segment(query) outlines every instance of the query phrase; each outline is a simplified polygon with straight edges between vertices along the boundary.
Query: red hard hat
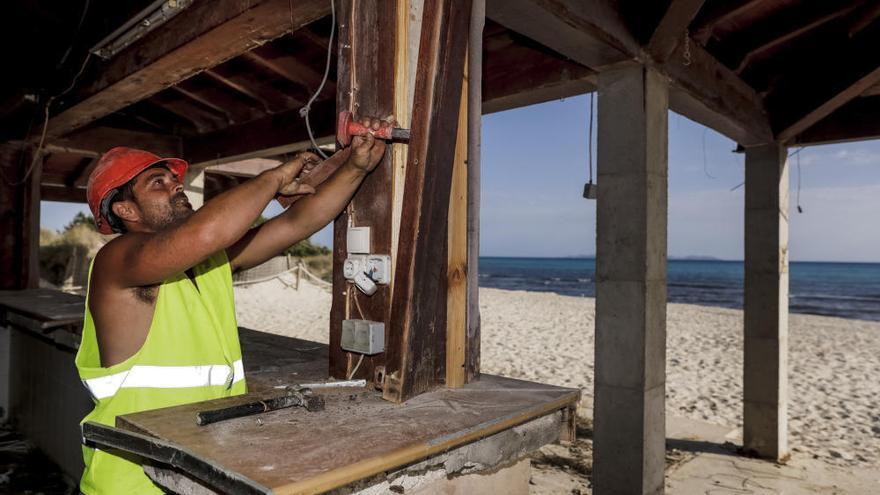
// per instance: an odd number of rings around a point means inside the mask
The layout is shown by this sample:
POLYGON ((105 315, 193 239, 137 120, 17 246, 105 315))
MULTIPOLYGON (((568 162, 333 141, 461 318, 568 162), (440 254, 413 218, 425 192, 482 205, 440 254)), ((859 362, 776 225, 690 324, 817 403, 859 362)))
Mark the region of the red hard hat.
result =
POLYGON ((113 231, 108 221, 101 212, 101 204, 108 193, 124 185, 143 171, 152 166, 161 163, 166 165, 179 181, 183 182, 188 165, 186 161, 176 158, 162 158, 150 152, 126 147, 115 147, 105 153, 89 176, 87 187, 87 199, 98 229, 102 234, 111 234, 113 231))

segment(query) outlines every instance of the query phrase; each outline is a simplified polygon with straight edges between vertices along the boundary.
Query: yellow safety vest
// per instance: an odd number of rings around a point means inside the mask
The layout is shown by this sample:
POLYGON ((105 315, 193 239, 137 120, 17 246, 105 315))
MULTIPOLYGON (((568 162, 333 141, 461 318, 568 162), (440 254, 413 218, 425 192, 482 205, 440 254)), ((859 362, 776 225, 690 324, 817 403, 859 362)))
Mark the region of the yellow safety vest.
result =
MULTIPOLYGON (((184 272, 169 278, 160 285, 153 318, 146 341, 138 352, 123 362, 109 367, 101 367, 94 322, 89 310, 87 293, 82 342, 76 357, 76 363, 80 377, 96 402, 95 409, 82 420, 115 426, 116 416, 242 394, 247 392, 237 328, 230 264, 224 251, 220 251, 193 268, 195 284, 184 272)), ((79 487, 85 495, 110 494, 163 494, 148 478, 140 465, 108 452, 83 446, 85 470, 79 487)))

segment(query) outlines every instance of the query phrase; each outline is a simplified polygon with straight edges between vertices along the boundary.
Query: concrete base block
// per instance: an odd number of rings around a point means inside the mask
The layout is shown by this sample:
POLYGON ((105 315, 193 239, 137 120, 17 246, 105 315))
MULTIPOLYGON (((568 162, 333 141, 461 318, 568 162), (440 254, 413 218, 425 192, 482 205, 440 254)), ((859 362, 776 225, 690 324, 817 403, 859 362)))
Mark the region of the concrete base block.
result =
POLYGON ((523 459, 513 464, 487 473, 477 473, 435 481, 422 489, 412 492, 415 495, 463 495, 496 493, 510 495, 529 495, 530 461, 527 459, 523 459))

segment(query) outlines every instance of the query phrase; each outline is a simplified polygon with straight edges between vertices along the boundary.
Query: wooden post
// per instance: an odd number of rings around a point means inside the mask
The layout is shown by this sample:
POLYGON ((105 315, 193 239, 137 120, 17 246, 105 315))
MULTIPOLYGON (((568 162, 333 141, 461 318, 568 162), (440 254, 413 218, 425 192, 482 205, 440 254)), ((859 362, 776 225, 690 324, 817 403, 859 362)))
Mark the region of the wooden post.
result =
POLYGON ((443 384, 446 378, 447 278, 448 207, 452 183, 467 38, 461 34, 467 32, 471 11, 470 0, 426 0, 424 7, 411 128, 412 135, 409 146, 394 281, 394 289, 391 312, 391 331, 386 342, 384 398, 400 402, 443 384))
POLYGON ((468 272, 468 211, 468 186, 467 162, 468 142, 468 109, 467 75, 465 73, 459 110, 458 130, 456 139, 451 191, 449 201, 449 212, 447 270, 446 385, 455 388, 463 386, 466 382, 466 368, 468 272))
MULTIPOLYGON (((394 111, 395 43, 398 12, 396 2, 380 0, 344 0, 337 3, 338 42, 337 91, 337 111, 350 110, 357 116, 388 116, 394 111)), ((391 153, 386 153, 385 158, 364 181, 347 210, 338 217, 334 225, 333 282, 332 303, 330 319, 330 343, 329 374, 337 378, 347 378, 356 365, 361 356, 341 350, 340 346, 342 321, 351 318, 361 318, 385 323, 387 343, 390 323, 391 286, 380 286, 375 294, 367 296, 345 280, 342 273, 342 265, 347 257, 346 232, 350 221, 353 226, 369 226, 371 230, 371 253, 392 255, 392 180, 391 153)), ((365 356, 354 377, 373 379, 376 368, 384 364, 385 355, 365 356)))
POLYGON ((34 288, 39 287, 39 240, 40 218, 40 185, 42 172, 43 156, 34 161, 32 152, 28 150, 21 151, 20 147, 6 144, 0 147, 0 238, 0 289, 7 290, 34 288))
POLYGON ((744 395, 743 428, 744 448, 762 457, 781 460, 788 456, 787 435, 787 406, 788 384, 787 374, 788 336, 788 174, 786 148, 778 143, 746 148, 745 219, 745 262, 743 391, 744 395))
POLYGON ((470 36, 468 44, 468 110, 467 195, 467 327, 465 357, 465 382, 471 382, 479 379, 480 371, 480 354, 481 324, 479 302, 479 280, 478 276, 480 241, 479 231, 480 227, 481 118, 483 97, 482 92, 482 81, 483 67, 482 58, 483 46, 482 35, 485 23, 486 0, 473 0, 471 16, 470 36))

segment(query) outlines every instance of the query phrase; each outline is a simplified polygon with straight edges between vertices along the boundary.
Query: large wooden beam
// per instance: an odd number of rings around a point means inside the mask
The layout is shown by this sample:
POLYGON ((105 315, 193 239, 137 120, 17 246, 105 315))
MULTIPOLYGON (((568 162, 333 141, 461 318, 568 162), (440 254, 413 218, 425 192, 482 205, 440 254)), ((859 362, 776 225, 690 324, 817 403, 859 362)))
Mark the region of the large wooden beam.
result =
POLYGON ((778 140, 785 143, 857 97, 880 81, 880 67, 877 67, 823 102, 789 124, 778 133, 778 140))
MULTIPOLYGON (((394 171, 391 165, 392 152, 388 152, 373 172, 365 179, 346 210, 338 217, 334 225, 333 260, 333 288, 329 334, 329 374, 337 378, 353 377, 366 379, 381 387, 385 376, 382 371, 387 353, 370 356, 348 352, 341 348, 342 321, 348 319, 364 319, 385 323, 386 350, 390 347, 390 336, 396 332, 391 323, 392 286, 382 284, 372 296, 367 296, 343 277, 343 264, 347 256, 347 232, 349 225, 357 227, 370 227, 370 252, 374 254, 392 255, 392 196, 394 171)), ((336 111, 350 110, 358 116, 388 116, 394 112, 395 45, 398 34, 396 28, 398 17, 407 13, 399 12, 397 2, 385 0, 347 0, 337 3, 338 27, 337 90, 336 111)), ((334 122, 335 111, 322 111, 334 122)), ((314 119, 323 118, 313 110, 314 119)))
POLYGON ((845 32, 835 32, 827 37, 819 49, 813 48, 791 56, 790 70, 786 70, 786 78, 776 85, 766 98, 767 106, 773 117, 773 126, 779 141, 785 143, 843 106, 861 95, 880 82, 880 53, 876 48, 880 42, 880 26, 875 26, 850 39, 845 32), (820 64, 824 70, 817 74, 810 67, 820 64), (852 57, 840 57, 843 51, 860 55, 852 57))
POLYGON ((448 213, 465 57, 472 3, 468 0, 427 0, 424 7, 411 129, 412 136, 409 145, 391 313, 391 330, 387 346, 383 395, 386 399, 401 402, 420 393, 442 385, 446 375, 447 247, 448 213))
POLYGON ((87 156, 94 156, 102 154, 115 146, 124 146, 142 149, 162 155, 178 156, 182 151, 180 138, 172 135, 159 134, 106 127, 92 127, 75 132, 63 138, 56 138, 48 141, 47 148, 54 152, 65 152, 87 156))
MULTIPOLYGON (((303 149, 311 147, 304 120, 297 109, 267 116, 260 119, 236 126, 231 126, 216 132, 192 137, 183 141, 184 156, 193 164, 216 164, 256 157, 275 156, 298 149, 303 149)), ((335 136, 335 101, 326 101, 314 105, 310 113, 310 125, 319 144, 327 144, 334 141, 326 138, 335 136)))
POLYGON ((499 23, 578 62, 596 70, 627 58, 636 59, 653 66, 670 78, 670 109, 712 128, 745 145, 758 144, 772 140, 769 121, 762 101, 751 87, 729 69, 719 62, 701 46, 695 42, 677 44, 666 63, 657 63, 647 56, 627 29, 615 7, 602 0, 595 2, 577 2, 573 0, 518 0, 510 1, 492 0, 487 3, 487 15, 499 23))
POLYGON ((768 116, 761 99, 749 85, 716 59, 697 43, 690 43, 687 48, 690 53, 690 63, 685 66, 685 45, 678 45, 668 61, 657 68, 669 77, 671 84, 669 96, 670 109, 717 131, 746 146, 761 144, 772 140, 772 133, 768 116))
POLYGON ((583 65, 563 59, 559 56, 514 43, 508 42, 486 51, 482 68, 484 90, 482 94, 482 112, 486 114, 578 95, 594 91, 596 86, 596 73, 583 65))
POLYGON ((214 66, 284 34, 295 30, 328 14, 330 6, 326 0, 217 0, 209 2, 197 2, 134 46, 99 67, 92 79, 83 81, 73 97, 75 103, 50 120, 49 135, 55 137, 64 135, 112 112, 148 97, 203 70, 214 66))
POLYGON ((880 95, 871 97, 859 98, 852 101, 796 136, 790 144, 799 146, 838 143, 880 138, 880 95))
POLYGON ((656 61, 661 62, 667 60, 677 45, 685 39, 688 27, 706 0, 672 0, 668 8, 651 37, 646 50, 656 61))
POLYGON ((640 49, 636 40, 630 33, 617 10, 605 0, 586 2, 575 0, 487 0, 486 16, 511 30, 526 36, 594 70, 634 57, 640 49))

